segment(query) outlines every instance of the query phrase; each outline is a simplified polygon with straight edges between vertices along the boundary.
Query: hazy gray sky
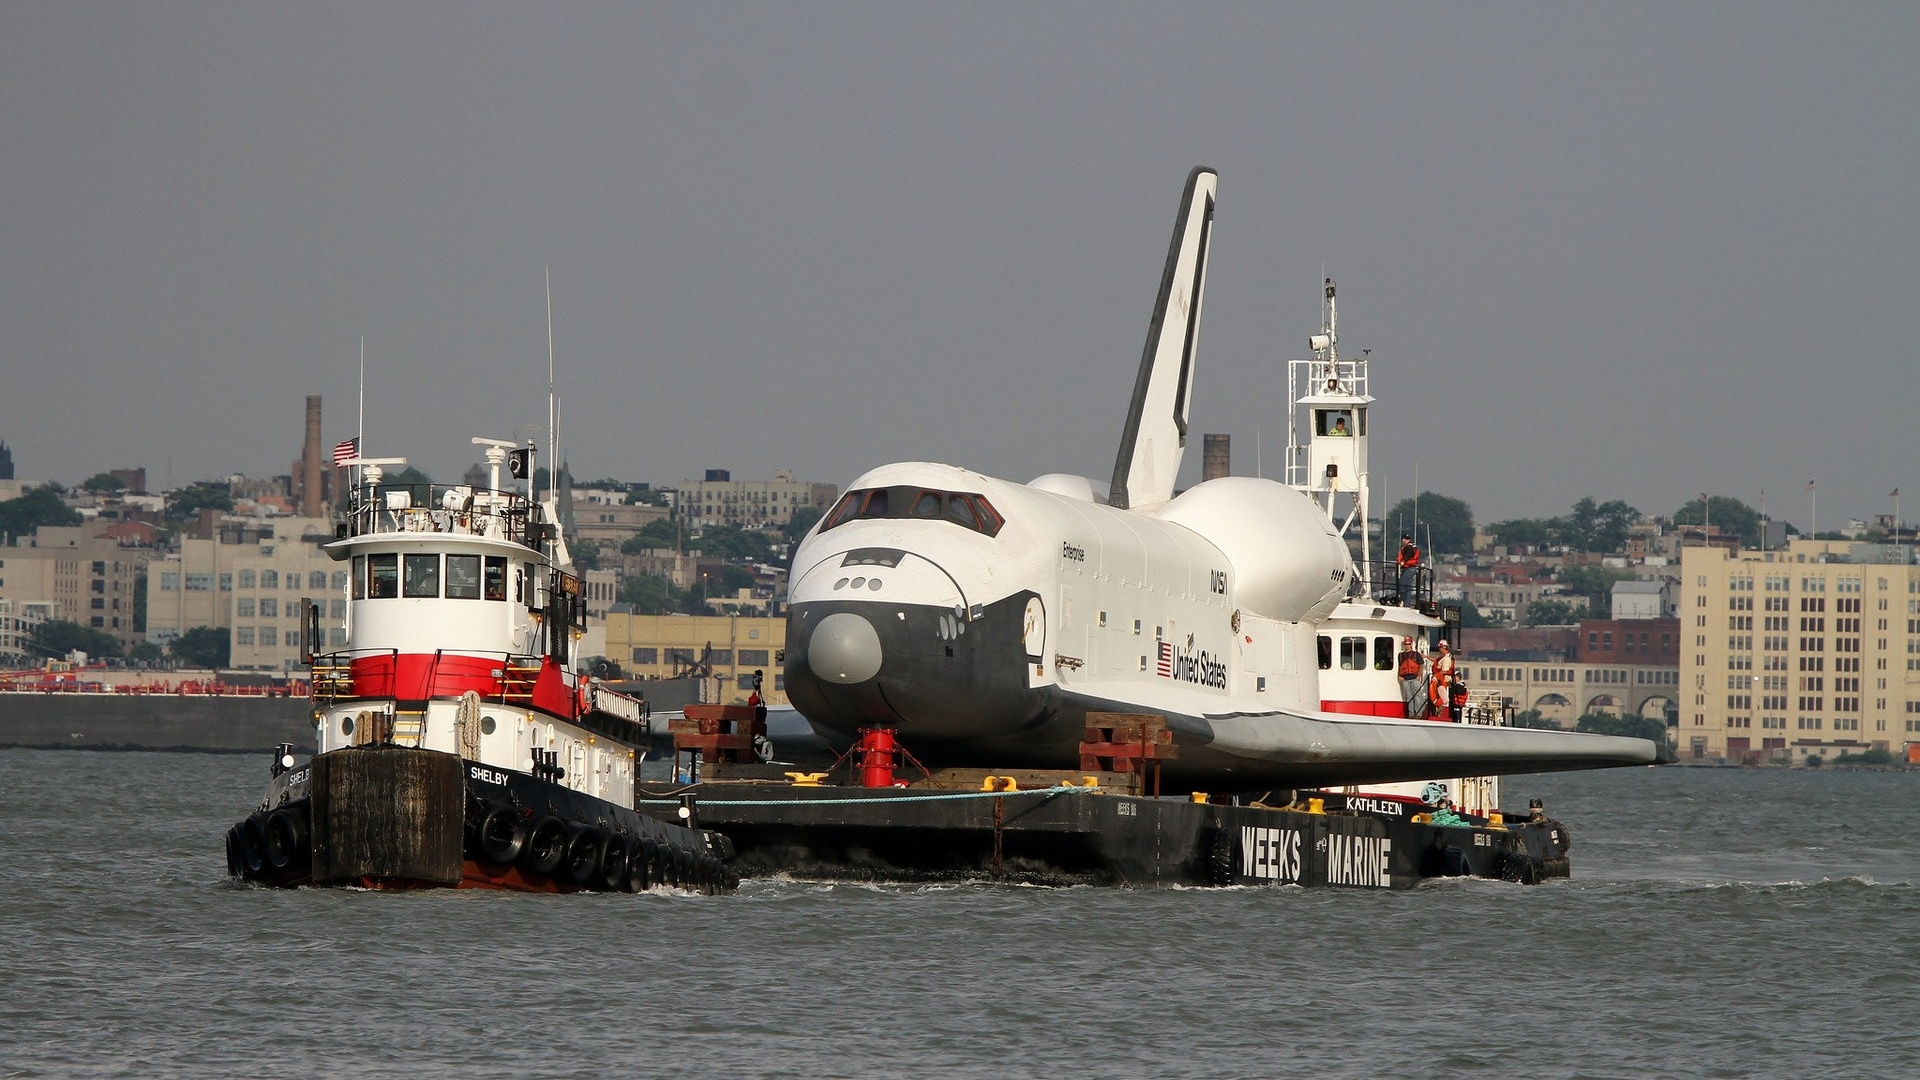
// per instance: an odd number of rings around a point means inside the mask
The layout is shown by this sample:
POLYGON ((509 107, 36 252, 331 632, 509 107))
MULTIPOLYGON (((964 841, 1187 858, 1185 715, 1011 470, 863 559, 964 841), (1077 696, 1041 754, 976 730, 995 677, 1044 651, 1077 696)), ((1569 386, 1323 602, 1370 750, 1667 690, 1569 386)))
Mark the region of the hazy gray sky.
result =
POLYGON ((1233 434, 1236 472, 1252 473, 1257 430, 1271 474, 1284 433, 1285 366, 1317 324, 1321 270, 1341 283, 1343 346, 1375 357, 1377 485, 1393 500, 1420 486, 1468 499, 1481 520, 1558 513, 1583 493, 1666 514, 1704 490, 1756 501, 1805 528, 1808 480, 1818 478, 1821 525, 1920 503, 1920 62, 1920 6, 1903 4, 1167 5, 97 4, 68 1, 0 7, 0 431, 26 477, 76 482, 106 467, 146 465, 154 482, 286 471, 301 438, 303 394, 325 394, 329 443, 353 433, 358 339, 368 340, 368 448, 448 477, 476 458, 467 437, 545 434, 544 266, 552 266, 565 447, 577 474, 672 482, 713 466, 756 478, 780 468, 839 483, 888 460, 938 459, 1017 479, 1057 470, 1108 477, 1182 184, 1193 164, 1220 169, 1220 202, 1193 413, 1195 430, 1233 434))

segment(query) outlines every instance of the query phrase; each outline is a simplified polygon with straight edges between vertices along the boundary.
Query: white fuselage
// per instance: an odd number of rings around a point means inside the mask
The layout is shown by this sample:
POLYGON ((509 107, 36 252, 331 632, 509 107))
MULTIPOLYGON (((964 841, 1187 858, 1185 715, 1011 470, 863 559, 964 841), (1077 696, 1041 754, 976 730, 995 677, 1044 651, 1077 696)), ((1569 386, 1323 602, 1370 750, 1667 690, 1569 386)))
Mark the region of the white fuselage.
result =
POLYGON ((1078 742, 1081 712, 1094 708, 1198 717, 1239 711, 1318 710, 1313 627, 1347 593, 1352 571, 1349 555, 1325 516, 1302 494, 1274 482, 1235 476, 1204 483, 1155 508, 1126 511, 1059 491, 1074 487, 1045 477, 1039 486, 1011 483, 945 465, 910 463, 876 468, 853 483, 848 499, 881 489, 892 494, 886 514, 833 513, 799 546, 790 581, 791 621, 788 690, 811 721, 842 736, 865 723, 889 722, 911 746, 914 737, 1020 758, 1024 749, 1056 749, 1063 732, 1078 742), (879 653, 876 664, 835 665, 810 650, 811 623, 841 613, 859 617, 875 631, 858 635, 879 653), (980 495, 1003 522, 992 535, 938 513, 916 517, 902 499, 980 495), (1046 713, 1067 713, 1054 738, 1040 735, 1034 723, 1046 713))

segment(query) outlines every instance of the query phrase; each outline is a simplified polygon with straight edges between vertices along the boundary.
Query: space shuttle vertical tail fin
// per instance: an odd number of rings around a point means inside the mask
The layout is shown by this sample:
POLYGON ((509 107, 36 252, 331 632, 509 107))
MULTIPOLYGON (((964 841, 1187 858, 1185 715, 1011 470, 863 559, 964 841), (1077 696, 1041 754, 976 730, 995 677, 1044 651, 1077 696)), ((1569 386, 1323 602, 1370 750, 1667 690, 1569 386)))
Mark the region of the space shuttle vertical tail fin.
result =
POLYGON ((1196 166, 1188 178, 1144 350, 1115 467, 1111 491, 1111 506, 1143 508, 1170 500, 1185 448, 1195 354, 1218 179, 1215 170, 1196 166))

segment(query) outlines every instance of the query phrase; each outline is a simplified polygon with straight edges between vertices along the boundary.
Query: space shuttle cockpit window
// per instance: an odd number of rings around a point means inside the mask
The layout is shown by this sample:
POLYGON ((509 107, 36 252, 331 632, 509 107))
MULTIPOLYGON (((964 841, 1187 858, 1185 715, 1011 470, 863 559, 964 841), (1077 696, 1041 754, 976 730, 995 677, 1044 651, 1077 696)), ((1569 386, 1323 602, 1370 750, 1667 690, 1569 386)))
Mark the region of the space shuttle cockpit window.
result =
POLYGON ((1005 522, 982 495, 948 492, 908 486, 848 491, 829 513, 820 529, 824 532, 857 519, 917 519, 952 523, 972 531, 994 537, 1005 522))

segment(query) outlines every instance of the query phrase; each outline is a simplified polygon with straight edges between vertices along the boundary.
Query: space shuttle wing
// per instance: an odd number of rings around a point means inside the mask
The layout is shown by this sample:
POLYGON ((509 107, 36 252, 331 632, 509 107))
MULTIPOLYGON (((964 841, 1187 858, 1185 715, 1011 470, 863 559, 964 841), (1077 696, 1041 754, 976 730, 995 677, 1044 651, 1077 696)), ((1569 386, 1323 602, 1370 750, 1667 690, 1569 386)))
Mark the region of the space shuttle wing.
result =
POLYGON ((1213 169, 1197 166, 1188 177, 1115 465, 1110 503, 1116 507, 1140 509, 1168 501, 1172 496, 1186 441, 1197 333, 1200 321, 1218 177, 1213 169))
POLYGON ((1444 776, 1487 775, 1580 770, 1664 763, 1673 760, 1671 752, 1649 740, 1554 730, 1499 727, 1420 720, 1406 721, 1274 713, 1254 716, 1208 717, 1205 722, 1212 732, 1208 753, 1238 760, 1233 771, 1259 775, 1263 781, 1299 785, 1396 782, 1444 776))

